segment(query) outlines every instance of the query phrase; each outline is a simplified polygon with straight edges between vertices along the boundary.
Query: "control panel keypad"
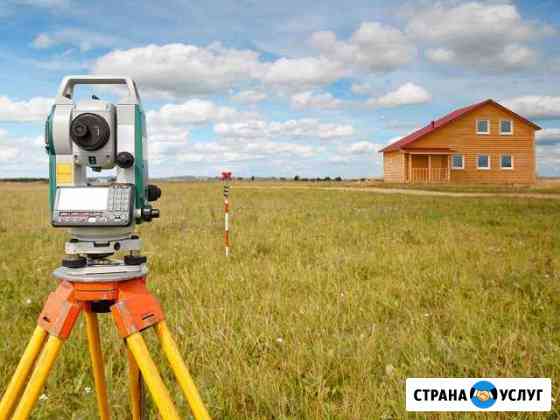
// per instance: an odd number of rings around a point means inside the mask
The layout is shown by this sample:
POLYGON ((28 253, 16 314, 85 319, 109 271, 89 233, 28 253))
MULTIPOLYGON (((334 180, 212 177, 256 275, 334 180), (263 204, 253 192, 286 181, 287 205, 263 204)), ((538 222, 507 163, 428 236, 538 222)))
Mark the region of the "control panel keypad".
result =
POLYGON ((113 184, 108 189, 108 193, 106 206, 106 210, 59 210, 55 208, 53 212, 53 225, 58 226, 103 227, 104 226, 129 226, 132 218, 133 186, 129 184, 113 184))

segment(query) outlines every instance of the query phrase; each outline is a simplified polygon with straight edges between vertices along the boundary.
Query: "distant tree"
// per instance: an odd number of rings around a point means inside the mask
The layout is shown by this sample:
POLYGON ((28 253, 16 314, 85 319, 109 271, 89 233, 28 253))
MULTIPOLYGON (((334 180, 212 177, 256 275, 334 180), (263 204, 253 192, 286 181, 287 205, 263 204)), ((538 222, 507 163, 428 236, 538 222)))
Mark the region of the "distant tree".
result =
POLYGON ((295 175, 297 176, 294 176, 294 181, 299 181, 300 179, 299 175, 295 175))
POLYGON ((342 181, 342 178, 339 176, 335 178, 335 181, 339 182, 342 181))
POLYGON ((324 181, 331 181, 331 178, 328 176, 324 178, 324 181))
POLYGON ((255 176, 251 176, 251 181, 255 181, 255 176))

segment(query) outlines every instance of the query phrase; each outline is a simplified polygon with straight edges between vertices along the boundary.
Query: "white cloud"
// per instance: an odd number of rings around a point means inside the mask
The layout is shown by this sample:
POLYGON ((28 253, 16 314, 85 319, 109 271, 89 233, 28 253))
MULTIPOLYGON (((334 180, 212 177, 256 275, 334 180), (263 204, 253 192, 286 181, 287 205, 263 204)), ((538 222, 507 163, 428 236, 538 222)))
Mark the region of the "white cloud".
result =
POLYGON ((432 49, 427 49, 426 54, 427 58, 434 62, 441 63, 451 63, 456 57, 455 51, 445 48, 434 48, 432 49))
POLYGON ((261 61, 259 53, 249 50, 227 49, 217 42, 207 47, 200 47, 184 44, 151 45, 125 50, 115 50, 99 58, 93 65, 92 72, 98 74, 128 74, 136 80, 145 92, 166 97, 185 96, 199 94, 219 93, 249 82, 263 82, 270 86, 279 86, 295 89, 329 83, 336 80, 344 74, 341 64, 322 57, 281 58, 273 62, 261 61))
POLYGON ((17 149, 19 148, 7 146, 2 145, 1 147, 0 145, 0 162, 12 162, 17 159, 20 155, 20 150, 17 149))
POLYGON ((32 46, 38 49, 46 49, 61 45, 68 45, 77 46, 83 52, 96 48, 110 48, 120 44, 126 43, 126 41, 114 35, 94 32, 76 28, 67 28, 49 33, 40 33, 32 40, 32 46))
POLYGON ((206 164, 219 164, 237 162, 242 162, 277 159, 291 159, 295 158, 304 159, 315 157, 320 150, 318 148, 299 144, 282 144, 268 141, 255 143, 244 143, 236 144, 219 141, 193 144, 184 152, 177 155, 179 161, 192 163, 203 162, 206 164))
POLYGON ((555 145, 560 144, 560 128, 546 128, 536 132, 536 140, 539 145, 555 145))
POLYGON ((149 149, 151 154, 154 147, 170 147, 168 146, 163 146, 160 144, 175 144, 184 143, 188 141, 190 137, 190 129, 182 125, 178 126, 167 124, 158 124, 148 121, 149 149))
POLYGON ((53 103, 53 99, 42 97, 36 97, 26 101, 21 101, 13 100, 5 96, 0 96, 0 122, 33 122, 46 120, 48 114, 53 103))
POLYGON ((222 92, 242 81, 253 79, 262 71, 262 64, 259 60, 259 54, 253 51, 245 50, 227 49, 218 44, 213 44, 204 48, 191 45, 177 43, 159 46, 154 44, 143 47, 113 51, 103 56, 96 61, 93 67, 93 73, 102 74, 128 74, 137 81, 144 92, 171 97, 222 92))
POLYGON ((382 148, 382 145, 365 141, 353 143, 347 149, 348 154, 357 155, 372 153, 376 152, 382 148))
POLYGON ((404 84, 394 91, 388 93, 378 98, 373 98, 368 101, 368 105, 379 107, 385 107, 390 108, 404 105, 419 104, 431 101, 432 97, 430 93, 426 89, 411 82, 409 82, 404 84))
POLYGON ((362 71, 371 72, 386 72, 394 70, 403 65, 408 63, 414 58, 416 51, 412 44, 399 29, 376 22, 363 22, 347 41, 338 40, 336 34, 330 31, 313 32, 310 41, 311 45, 320 50, 322 54, 331 60, 340 62, 362 71))
MULTIPOLYGON (((257 51, 226 48, 217 42, 205 47, 179 43, 162 45, 154 44, 135 48, 115 50, 97 59, 92 65, 92 74, 128 74, 135 79, 147 94, 173 97, 217 93, 233 89, 243 88, 248 90, 237 95, 237 100, 253 103, 263 99, 263 93, 257 93, 251 87, 258 83, 270 89, 281 89, 292 93, 304 90, 311 90, 359 72, 385 72, 393 70, 411 61, 417 51, 400 30, 377 22, 364 22, 348 40, 338 40, 333 32, 316 32, 311 35, 310 44, 320 51, 317 56, 282 57, 272 61, 265 61, 257 51)), ((36 47, 50 47, 54 43, 76 38, 63 33, 44 34, 35 39, 36 47)), ((80 37, 85 44, 80 44, 82 49, 108 45, 118 41, 109 36, 105 38, 80 37)))
POLYGON ((269 161, 273 159, 307 159, 317 156, 323 149, 319 146, 314 146, 291 142, 280 142, 269 139, 223 138, 210 141, 195 141, 179 144, 158 143, 155 151, 150 148, 150 158, 154 154, 153 160, 158 164, 168 161, 190 162, 191 163, 204 162, 204 164, 258 161, 269 161))
POLYGON ((14 0, 14 3, 18 5, 23 5, 36 7, 51 8, 60 8, 69 6, 72 0, 14 0))
POLYGON ((369 83, 353 83, 351 86, 351 91, 356 94, 358 95, 362 95, 371 94, 374 89, 369 83))
POLYGON ((219 123, 214 126, 214 132, 219 135, 227 137, 254 138, 268 137, 269 135, 268 129, 269 125, 266 121, 260 120, 248 120, 250 121, 231 123, 219 123))
POLYGON ((0 129, 0 162, 4 163, 5 162, 10 162, 16 159, 19 155, 19 150, 15 147, 7 144, 8 140, 8 134, 7 130, 0 129))
POLYGON ((196 163, 201 162, 209 162, 213 163, 254 161, 275 158, 309 158, 315 156, 321 151, 321 147, 297 143, 294 139, 321 139, 326 140, 343 138, 353 134, 353 128, 347 125, 325 124, 312 119, 291 120, 283 122, 269 122, 258 118, 258 113, 242 112, 229 107, 219 106, 208 100, 192 99, 179 104, 167 104, 156 110, 147 111, 147 116, 150 139, 150 157, 157 166, 167 161, 196 163), (219 137, 212 141, 196 141, 189 136, 192 126, 214 124, 214 131, 219 137))
POLYGON ((302 58, 281 58, 272 63, 267 63, 262 65, 264 72, 259 77, 263 82, 274 85, 281 85, 294 88, 309 87, 333 82, 346 74, 346 70, 341 63, 322 57, 304 57, 302 58))
POLYGON ((318 129, 318 137, 325 140, 342 138, 354 136, 355 132, 351 125, 326 124, 319 124, 318 129))
POLYGON ((539 145, 537 145, 536 154, 537 152, 537 160, 539 168, 545 169, 551 172, 555 175, 558 175, 558 165, 560 162, 560 145, 556 142, 552 142, 539 145))
POLYGON ((44 167, 45 171, 43 176, 47 176, 48 170, 46 164, 48 160, 44 147, 44 140, 42 136, 30 137, 14 137, 6 130, 0 128, 0 176, 9 178, 16 177, 24 177, 37 172, 37 168, 44 167))
POLYGON ((342 101, 336 98, 331 94, 327 92, 319 93, 311 91, 304 91, 291 96, 291 106, 295 109, 299 110, 312 109, 333 109, 338 107, 341 105, 342 101))
POLYGON ((147 111, 147 117, 150 122, 154 124, 180 124, 184 125, 189 124, 206 124, 210 122, 218 122, 230 120, 238 118, 243 114, 233 108, 217 105, 211 101, 200 99, 191 99, 179 104, 167 104, 156 110, 147 111))
POLYGON ((527 118, 540 119, 560 119, 560 96, 549 96, 530 95, 526 96, 522 96, 503 101, 503 105, 509 108, 527 118))
POLYGON ((504 65, 508 68, 521 68, 531 66, 537 63, 538 59, 538 53, 534 50, 526 46, 518 44, 510 44, 505 46, 502 52, 500 53, 499 58, 504 65))
POLYGON ((327 123, 322 123, 315 119, 304 119, 290 120, 283 122, 268 122, 261 120, 255 120, 233 123, 219 123, 214 126, 214 131, 219 135, 224 137, 243 138, 300 138, 329 140, 350 137, 354 135, 354 130, 351 125, 327 123))
POLYGON ((50 48, 56 44, 56 42, 52 37, 45 33, 41 33, 36 36, 32 42, 32 44, 35 48, 42 49, 50 48))
POLYGON ((207 125, 212 123, 250 118, 255 118, 259 114, 238 111, 232 108, 218 105, 208 100, 196 99, 191 99, 179 104, 166 104, 156 110, 149 110, 146 115, 149 133, 150 147, 150 157, 159 162, 164 157, 172 157, 187 150, 190 139, 190 131, 193 126, 207 125))
POLYGON ((348 144, 341 144, 333 151, 328 160, 333 163, 348 163, 366 159, 369 160, 376 161, 380 159, 377 153, 383 146, 379 144, 373 143, 366 141, 361 141, 348 144))
POLYGON ((455 64, 470 68, 489 71, 506 71, 526 68, 536 64, 538 57, 538 52, 526 44, 536 39, 554 34, 555 30, 549 26, 528 21, 523 19, 515 5, 509 3, 479 2, 473 1, 465 3, 437 3, 430 7, 418 8, 411 16, 407 26, 407 32, 410 37, 426 42, 435 46, 426 50, 426 57, 433 62, 455 64))
POLYGON ((264 100, 267 98, 267 94, 261 91, 255 90, 246 90, 238 92, 232 96, 232 99, 238 102, 243 103, 250 104, 254 104, 264 100))

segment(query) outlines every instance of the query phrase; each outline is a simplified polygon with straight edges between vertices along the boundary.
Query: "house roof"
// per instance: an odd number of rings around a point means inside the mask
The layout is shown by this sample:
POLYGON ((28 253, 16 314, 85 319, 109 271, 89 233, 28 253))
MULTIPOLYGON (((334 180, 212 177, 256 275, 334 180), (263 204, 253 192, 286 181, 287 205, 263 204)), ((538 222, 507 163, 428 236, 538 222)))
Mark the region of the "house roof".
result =
POLYGON ((379 152, 386 152, 400 150, 430 133, 465 115, 466 114, 488 104, 492 104, 511 115, 538 130, 542 129, 539 126, 491 99, 487 99, 487 100, 465 107, 455 110, 441 118, 431 122, 431 123, 424 127, 413 132, 393 143, 380 150, 379 152))

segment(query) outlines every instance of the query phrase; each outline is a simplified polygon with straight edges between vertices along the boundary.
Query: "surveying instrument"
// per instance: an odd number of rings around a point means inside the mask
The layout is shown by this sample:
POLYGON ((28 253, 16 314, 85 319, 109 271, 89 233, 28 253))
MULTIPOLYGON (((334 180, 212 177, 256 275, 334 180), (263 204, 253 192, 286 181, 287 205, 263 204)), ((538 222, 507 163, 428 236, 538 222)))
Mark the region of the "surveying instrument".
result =
POLYGON ((52 273, 59 282, 58 288, 50 294, 38 319, 38 324, 0 403, 0 420, 23 420, 29 417, 64 342, 69 336, 80 314, 84 313, 99 415, 102 420, 111 419, 97 314, 111 313, 119 334, 126 344, 128 355, 128 375, 132 420, 144 419, 143 389, 145 383, 163 420, 181 419, 140 332, 154 327, 164 353, 196 419, 210 419, 208 414, 168 327, 159 302, 146 288, 147 258, 141 255, 141 239, 133 233, 135 225, 159 218, 159 211, 150 205, 161 196, 161 189, 148 183, 147 140, 145 116, 135 82, 126 77, 72 76, 64 78, 46 124, 45 140, 49 159, 49 199, 52 226, 68 229, 71 237, 66 243, 62 265, 52 273), (92 96, 92 100, 74 101, 74 88, 78 85, 121 85, 128 93, 115 105, 92 96), (116 178, 109 180, 98 178, 94 182, 88 178, 88 167, 95 173, 116 168, 116 178), (113 256, 119 251, 126 254, 121 260, 113 256))

